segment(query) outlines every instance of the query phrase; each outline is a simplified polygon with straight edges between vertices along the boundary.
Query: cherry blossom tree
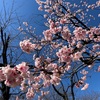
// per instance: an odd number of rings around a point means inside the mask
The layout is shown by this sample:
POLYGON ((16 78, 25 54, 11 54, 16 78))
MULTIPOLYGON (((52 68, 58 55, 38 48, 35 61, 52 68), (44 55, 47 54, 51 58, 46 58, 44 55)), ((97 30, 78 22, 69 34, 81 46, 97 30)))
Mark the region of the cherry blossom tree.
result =
MULTIPOLYGON (((81 90, 86 90, 90 84, 85 81, 88 79, 89 73, 91 71, 95 71, 100 72, 100 68, 99 64, 100 60, 100 29, 98 21, 96 25, 91 27, 91 23, 95 17, 95 21, 99 19, 97 17, 98 15, 99 18, 100 15, 98 11, 100 4, 100 0, 98 0, 94 3, 93 1, 93 3, 88 0, 69 1, 65 0, 36 0, 36 1, 39 5, 39 9, 40 11, 44 11, 44 16, 47 20, 45 23, 48 29, 43 31, 43 37, 39 37, 33 34, 35 34, 35 33, 31 26, 26 22, 23 22, 24 26, 26 27, 26 31, 24 31, 23 27, 19 27, 20 32, 25 32, 27 36, 27 31, 31 36, 32 37, 21 41, 20 42, 19 44, 23 52, 34 55, 33 56, 33 65, 30 66, 30 64, 26 62, 22 62, 22 63, 17 65, 13 68, 11 68, 9 64, 1 68, 0 79, 0 81, 4 82, 6 86, 10 87, 14 87, 19 86, 23 93, 26 93, 26 98, 30 100, 30 99, 43 100, 44 96, 49 94, 49 88, 52 87, 57 94, 63 98, 63 100, 69 100, 68 95, 70 91, 71 96, 71 100, 75 100, 75 89, 79 88, 81 90), (97 11, 97 16, 90 15, 92 12, 96 12, 97 11), (62 91, 59 91, 59 87, 62 87, 62 91)), ((21 97, 17 96, 16 98, 17 100, 21 97)))

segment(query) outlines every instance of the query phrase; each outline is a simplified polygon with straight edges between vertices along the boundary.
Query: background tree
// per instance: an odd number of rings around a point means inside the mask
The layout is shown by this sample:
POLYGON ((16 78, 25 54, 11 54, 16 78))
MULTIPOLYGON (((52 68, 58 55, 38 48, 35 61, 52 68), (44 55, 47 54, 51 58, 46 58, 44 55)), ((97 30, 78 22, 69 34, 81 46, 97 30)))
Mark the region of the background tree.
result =
MULTIPOLYGON (((13 0, 11 1, 11 5, 9 8, 6 4, 8 3, 4 0, 2 0, 1 3, 3 5, 1 10, 0 8, 1 13, 0 14, 0 68, 1 68, 8 65, 8 63, 11 67, 15 67, 13 66, 16 65, 20 59, 23 53, 20 49, 19 47, 18 40, 19 42, 21 35, 20 36, 20 32, 17 31, 17 27, 18 29, 19 25, 22 25, 18 22, 20 22, 19 17, 19 15, 18 17, 15 9, 15 1, 13 0)), ((15 88, 17 89, 15 90, 8 86, 6 86, 4 81, 3 80, 0 84, 1 84, 0 87, 1 98, 4 100, 8 100, 12 98, 9 98, 13 95, 11 94, 15 92, 16 93, 18 93, 20 91, 19 88, 15 88)))

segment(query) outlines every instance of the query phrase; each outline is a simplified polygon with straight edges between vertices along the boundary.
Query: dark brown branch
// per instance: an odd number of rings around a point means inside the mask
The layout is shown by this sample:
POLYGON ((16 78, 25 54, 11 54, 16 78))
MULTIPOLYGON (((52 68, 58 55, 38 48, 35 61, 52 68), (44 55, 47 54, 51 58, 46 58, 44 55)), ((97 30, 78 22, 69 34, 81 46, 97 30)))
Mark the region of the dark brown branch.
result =
POLYGON ((54 90, 56 91, 58 95, 60 95, 63 99, 64 97, 64 95, 58 91, 54 85, 52 85, 54 90))
POLYGON ((71 90, 72 100, 75 100, 74 89, 74 85, 73 78, 73 74, 71 77, 71 81, 70 79, 71 83, 71 90))
POLYGON ((3 30, 1 26, 1 39, 4 46, 5 41, 4 43, 3 34, 3 30))
MULTIPOLYGON (((85 29, 90 30, 86 25, 75 16, 70 12, 62 5, 59 5, 72 16, 72 18, 76 19, 78 22, 79 23, 85 28, 85 29)), ((71 19, 69 20, 73 23, 71 19)), ((75 24, 74 23, 74 25, 75 25, 75 24)))

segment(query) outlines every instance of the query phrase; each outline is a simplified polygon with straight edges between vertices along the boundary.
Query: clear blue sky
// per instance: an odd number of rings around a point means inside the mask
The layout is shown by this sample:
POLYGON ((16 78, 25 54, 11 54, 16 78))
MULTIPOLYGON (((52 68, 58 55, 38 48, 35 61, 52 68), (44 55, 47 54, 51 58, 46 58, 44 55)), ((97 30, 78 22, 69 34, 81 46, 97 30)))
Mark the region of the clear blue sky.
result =
MULTIPOLYGON (((20 15, 21 21, 21 22, 26 21, 27 21, 31 24, 29 25, 32 25, 34 28, 35 26, 38 31, 36 31, 41 33, 43 29, 44 31, 45 27, 40 26, 44 23, 42 22, 41 24, 39 20, 43 17, 37 15, 42 13, 38 11, 38 6, 35 1, 36 0, 15 0, 14 6, 15 5, 14 7, 15 11, 16 12, 19 17, 20 15)), ((93 76, 86 82, 89 82, 90 83, 88 91, 89 90, 99 91, 100 89, 99 90, 100 86, 100 73, 94 73, 96 72, 90 74, 93 76)), ((12 4, 12 2, 11 4, 12 0, 4 0, 5 2, 5 7, 6 5, 7 9, 10 9, 12 4)), ((3 0, 0 0, 0 11, 4 10, 1 8, 3 8, 2 3, 3 0)), ((91 24, 92 26, 92 24, 96 25, 97 23, 97 21, 93 21, 91 24)), ((98 19, 98 23, 100 20, 100 19, 98 19)), ((93 0, 94 3, 95 0, 93 0)), ((95 16, 95 13, 94 14, 95 16)), ((82 92, 83 94, 83 91, 82 92)))

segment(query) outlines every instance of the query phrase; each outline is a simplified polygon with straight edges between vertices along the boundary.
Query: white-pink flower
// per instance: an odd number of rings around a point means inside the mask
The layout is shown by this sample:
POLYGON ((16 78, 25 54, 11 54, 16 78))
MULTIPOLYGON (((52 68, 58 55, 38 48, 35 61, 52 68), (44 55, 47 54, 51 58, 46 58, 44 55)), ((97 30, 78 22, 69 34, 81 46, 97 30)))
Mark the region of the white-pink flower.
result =
POLYGON ((100 66, 99 66, 97 71, 100 72, 100 66))
POLYGON ((41 64, 41 58, 36 58, 35 61, 35 66, 38 68, 40 68, 41 64))
POLYGON ((35 94, 32 88, 29 88, 27 93, 26 94, 26 98, 29 100, 33 98, 35 94))
POLYGON ((86 75, 80 78, 83 80, 84 82, 86 79, 86 75))
POLYGON ((65 68, 66 71, 69 71, 71 67, 70 65, 67 65, 65 68))
POLYGON ((89 84, 87 83, 86 83, 81 90, 86 90, 88 88, 89 84))
POLYGON ((28 26, 28 23, 27 22, 23 22, 23 25, 28 26))
POLYGON ((84 75, 88 74, 88 70, 87 72, 84 68, 80 73, 84 75))
POLYGON ((56 54, 58 57, 60 62, 70 62, 71 60, 70 52, 71 53, 72 52, 72 48, 67 48, 67 46, 65 46, 60 49, 59 50, 56 54))
POLYGON ((50 30, 47 30, 43 32, 45 39, 45 40, 50 41, 52 40, 52 34, 50 30))
POLYGON ((73 54, 73 60, 79 60, 80 58, 81 56, 82 58, 82 52, 75 52, 77 53, 73 54))
POLYGON ((30 39, 28 39, 26 40, 20 41, 20 46, 23 51, 27 53, 31 53, 30 52, 35 50, 36 48, 36 44, 32 44, 30 41, 30 39))
POLYGON ((28 71, 29 67, 30 66, 26 66, 28 65, 24 62, 20 63, 22 64, 16 65, 17 70, 21 72, 22 73, 26 73, 28 71))
POLYGON ((79 28, 75 28, 75 30, 73 32, 77 40, 84 40, 86 37, 86 30, 81 28, 82 27, 77 27, 79 28))
POLYGON ((6 78, 2 70, 0 70, 0 81, 4 81, 6 78))

